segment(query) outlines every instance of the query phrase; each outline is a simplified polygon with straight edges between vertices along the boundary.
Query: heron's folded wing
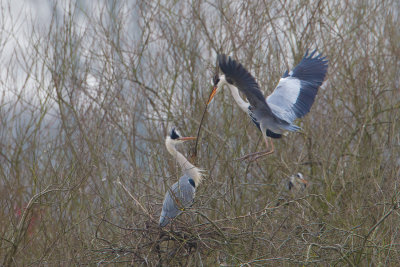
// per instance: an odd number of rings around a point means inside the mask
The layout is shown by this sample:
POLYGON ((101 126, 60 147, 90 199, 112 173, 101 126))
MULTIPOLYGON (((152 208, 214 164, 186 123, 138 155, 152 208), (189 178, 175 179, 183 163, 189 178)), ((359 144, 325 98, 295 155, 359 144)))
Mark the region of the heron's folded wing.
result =
POLYGON ((195 188, 190 184, 186 175, 181 177, 179 181, 172 185, 171 189, 167 193, 165 197, 159 223, 161 227, 165 226, 169 223, 170 219, 174 218, 180 214, 184 208, 189 207, 193 202, 195 194, 195 188))
MULTIPOLYGON (((166 194, 164 199, 163 204, 162 210, 159 222, 159 225, 162 227, 166 226, 170 221, 170 219, 172 219, 179 215, 181 212, 177 205, 176 204, 175 197, 176 193, 173 193, 173 189, 171 188, 166 194)), ((176 185, 175 183, 173 187, 176 185)))
POLYGON ((179 192, 181 203, 180 205, 183 205, 186 209, 186 207, 190 207, 193 203, 195 195, 195 187, 191 184, 189 180, 191 179, 190 176, 186 175, 185 175, 181 177, 180 181, 179 192))
POLYGON ((312 52, 309 56, 307 51, 300 63, 289 73, 286 71, 272 94, 267 97, 266 101, 274 114, 278 117, 290 123, 291 123, 297 118, 301 118, 309 112, 319 88, 324 80, 328 67, 328 61, 320 55, 313 57, 316 51, 312 52))

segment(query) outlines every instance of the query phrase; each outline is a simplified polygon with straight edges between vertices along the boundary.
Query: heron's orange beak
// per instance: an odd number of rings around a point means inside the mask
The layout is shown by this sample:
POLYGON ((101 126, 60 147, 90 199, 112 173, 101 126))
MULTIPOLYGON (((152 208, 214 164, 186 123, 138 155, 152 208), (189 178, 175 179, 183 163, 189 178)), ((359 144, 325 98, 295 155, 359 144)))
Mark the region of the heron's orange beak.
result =
POLYGON ((306 188, 308 185, 308 181, 304 179, 300 178, 298 178, 299 181, 303 183, 306 188))
POLYGON ((218 88, 217 86, 214 86, 213 90, 210 95, 208 100, 207 105, 209 105, 209 104, 214 97, 217 92, 218 88))
POLYGON ((180 137, 179 140, 183 141, 194 140, 198 138, 194 137, 180 137))

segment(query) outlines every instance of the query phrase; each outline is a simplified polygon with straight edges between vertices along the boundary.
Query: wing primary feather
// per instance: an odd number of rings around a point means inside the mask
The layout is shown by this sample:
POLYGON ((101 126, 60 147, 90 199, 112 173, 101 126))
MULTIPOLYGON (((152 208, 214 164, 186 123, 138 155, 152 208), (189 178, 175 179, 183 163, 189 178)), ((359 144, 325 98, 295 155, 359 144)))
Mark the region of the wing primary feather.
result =
POLYGON ((219 66, 221 70, 225 75, 227 81, 231 83, 239 89, 243 93, 244 93, 251 106, 257 109, 261 109, 270 110, 261 91, 260 92, 259 86, 255 79, 241 64, 230 57, 224 54, 220 54, 218 57, 219 66))
POLYGON ((320 54, 316 55, 317 51, 315 50, 309 54, 309 49, 307 49, 306 53, 298 65, 286 76, 286 71, 284 74, 273 93, 267 98, 267 102, 274 114, 278 117, 290 123, 291 123, 297 118, 301 118, 309 112, 314 101, 319 88, 325 79, 328 67, 328 60, 320 54))

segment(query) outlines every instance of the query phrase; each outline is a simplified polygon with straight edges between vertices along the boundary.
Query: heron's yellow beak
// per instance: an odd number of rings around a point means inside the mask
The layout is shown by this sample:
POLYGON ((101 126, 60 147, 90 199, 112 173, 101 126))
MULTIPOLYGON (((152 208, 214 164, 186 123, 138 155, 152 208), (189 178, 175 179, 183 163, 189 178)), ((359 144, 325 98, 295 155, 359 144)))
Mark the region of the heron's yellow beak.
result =
POLYGON ((179 140, 183 141, 194 140, 198 138, 194 137, 180 137, 179 140))
POLYGON ((207 105, 209 105, 209 104, 214 97, 217 92, 218 88, 217 86, 214 86, 213 90, 210 95, 208 100, 207 105))

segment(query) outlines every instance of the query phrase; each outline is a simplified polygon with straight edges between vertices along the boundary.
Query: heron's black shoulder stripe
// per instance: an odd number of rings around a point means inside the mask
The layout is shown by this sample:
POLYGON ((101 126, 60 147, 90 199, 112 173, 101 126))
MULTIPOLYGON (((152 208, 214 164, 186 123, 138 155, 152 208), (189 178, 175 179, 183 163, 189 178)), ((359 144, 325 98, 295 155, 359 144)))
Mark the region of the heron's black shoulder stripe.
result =
POLYGON ((176 132, 174 127, 171 132, 170 138, 173 139, 178 139, 179 137, 179 136, 176 132))
POLYGON ((292 182, 290 180, 288 183, 288 190, 291 190, 293 187, 294 186, 292 182))
POLYGON ((282 134, 278 134, 271 131, 267 129, 266 131, 266 135, 269 137, 276 139, 278 139, 282 137, 282 134))
POLYGON ((196 188, 195 183, 193 179, 190 179, 188 180, 191 185, 195 188, 195 186, 196 188))
MULTIPOLYGON (((266 131, 266 135, 269 137, 276 139, 278 139, 282 137, 282 135, 280 134, 275 133, 267 129, 266 131)), ((254 117, 250 116, 252 120, 252 121, 261 132, 260 124, 259 123, 254 117)))
MULTIPOLYGON (((260 123, 257 121, 253 114, 251 110, 251 106, 249 106, 248 110, 249 110, 248 114, 252 120, 252 121, 261 132, 261 130, 260 123)), ((266 131, 266 135, 269 137, 277 139, 281 138, 282 136, 281 134, 277 134, 267 129, 266 131)))

